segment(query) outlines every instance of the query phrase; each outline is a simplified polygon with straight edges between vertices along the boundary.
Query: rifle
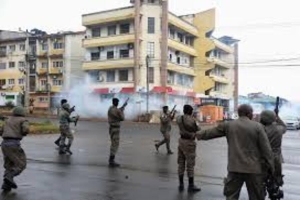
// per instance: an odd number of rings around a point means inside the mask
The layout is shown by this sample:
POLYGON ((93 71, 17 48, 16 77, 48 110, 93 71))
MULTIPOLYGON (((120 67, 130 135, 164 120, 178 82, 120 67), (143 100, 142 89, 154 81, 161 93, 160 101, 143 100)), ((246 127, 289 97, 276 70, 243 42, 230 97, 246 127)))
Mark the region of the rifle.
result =
POLYGON ((281 98, 277 97, 276 100, 274 112, 275 112, 278 117, 279 110, 279 107, 280 99, 281 98))
POLYGON ((128 97, 124 103, 121 107, 120 109, 124 110, 127 105, 128 102, 130 98, 128 97))
POLYGON ((75 111, 75 106, 74 106, 70 108, 70 113, 71 113, 75 111))
POLYGON ((77 115, 76 117, 72 117, 77 119, 74 121, 74 126, 77 126, 77 122, 79 121, 79 116, 77 115))

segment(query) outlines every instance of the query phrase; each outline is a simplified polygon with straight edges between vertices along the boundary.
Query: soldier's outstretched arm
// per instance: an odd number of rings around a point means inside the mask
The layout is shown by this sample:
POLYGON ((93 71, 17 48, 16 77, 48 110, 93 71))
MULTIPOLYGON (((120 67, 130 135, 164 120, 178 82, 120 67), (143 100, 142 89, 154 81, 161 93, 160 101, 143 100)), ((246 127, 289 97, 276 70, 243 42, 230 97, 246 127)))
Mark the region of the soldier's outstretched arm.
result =
POLYGON ((27 120, 23 122, 22 125, 22 135, 27 136, 25 135, 29 134, 30 126, 29 120, 28 122, 27 120))
POLYGON ((270 143, 266 133, 262 125, 260 124, 259 123, 257 128, 259 133, 258 136, 259 137, 258 140, 259 149, 261 150, 262 157, 264 158, 267 163, 268 166, 272 174, 273 172, 274 174, 274 159, 270 143))
POLYGON ((227 127, 227 123, 222 123, 220 124, 216 127, 210 129, 204 130, 201 131, 196 134, 196 138, 199 140, 208 140, 216 138, 225 136, 228 128, 227 127))
POLYGON ((278 115, 276 121, 281 133, 283 134, 286 133, 287 129, 286 125, 278 115))

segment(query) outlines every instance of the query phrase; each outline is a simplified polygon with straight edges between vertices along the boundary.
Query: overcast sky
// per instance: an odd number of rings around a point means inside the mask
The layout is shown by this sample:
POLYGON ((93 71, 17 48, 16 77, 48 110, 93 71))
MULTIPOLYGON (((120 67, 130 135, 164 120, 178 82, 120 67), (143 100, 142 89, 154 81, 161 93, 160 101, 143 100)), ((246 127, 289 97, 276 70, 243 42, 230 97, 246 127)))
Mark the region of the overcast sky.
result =
MULTIPOLYGON (((229 35, 241 40, 240 45, 240 93, 244 94, 261 91, 271 95, 278 95, 293 100, 300 100, 300 56, 299 41, 300 29, 299 0, 287 0, 283 1, 265 0, 208 0, 204 1, 190 0, 169 0, 170 4, 170 10, 179 15, 197 12, 216 7, 216 27, 215 36, 229 35), (263 63, 261 67, 258 63, 263 63), (286 66, 291 64, 294 66, 286 66), (270 63, 275 60, 276 62, 270 63)), ((100 11, 129 5, 129 0, 52 0, 45 3, 40 0, 0 0, 0 29, 11 30, 17 30, 20 26, 23 30, 37 28, 50 32, 55 32, 61 30, 85 30, 81 25, 81 15, 86 13, 100 11)))

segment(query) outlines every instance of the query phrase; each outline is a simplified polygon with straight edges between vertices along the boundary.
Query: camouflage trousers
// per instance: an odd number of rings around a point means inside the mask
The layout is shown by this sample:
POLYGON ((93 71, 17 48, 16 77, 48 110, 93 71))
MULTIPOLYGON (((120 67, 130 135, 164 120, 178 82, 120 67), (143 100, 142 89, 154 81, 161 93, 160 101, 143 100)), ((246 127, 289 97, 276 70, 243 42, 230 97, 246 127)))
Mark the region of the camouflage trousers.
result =
POLYGON ((2 150, 4 162, 4 167, 5 171, 4 173, 4 177, 9 179, 13 179, 13 177, 17 176, 24 170, 25 170, 27 162, 26 160, 26 156, 24 150, 20 147, 22 146, 3 146, 3 144, 1 148, 2 150))
POLYGON ((110 150, 110 154, 111 156, 115 156, 117 152, 119 147, 120 135, 120 128, 118 127, 109 127, 109 131, 111 142, 110 150))
POLYGON ((65 141, 67 137, 68 140, 68 144, 66 144, 70 147, 72 145, 74 138, 73 134, 71 133, 69 125, 60 125, 60 130, 61 134, 60 145, 61 147, 65 146, 65 141))
POLYGON ((194 170, 196 155, 196 142, 193 140, 187 140, 179 138, 178 155, 178 161, 177 159, 178 165, 178 175, 184 175, 185 169, 187 172, 188 177, 194 177, 194 170))
POLYGON ((163 138, 165 138, 156 145, 160 146, 164 144, 166 144, 167 151, 170 151, 170 131, 164 131, 166 132, 162 132, 163 138))
POLYGON ((225 180, 224 192, 224 196, 226 196, 226 200, 238 200, 240 195, 241 190, 244 183, 245 181, 247 189, 249 200, 264 200, 266 195, 265 189, 264 186, 264 176, 261 174, 256 174, 229 172, 227 177, 225 180))

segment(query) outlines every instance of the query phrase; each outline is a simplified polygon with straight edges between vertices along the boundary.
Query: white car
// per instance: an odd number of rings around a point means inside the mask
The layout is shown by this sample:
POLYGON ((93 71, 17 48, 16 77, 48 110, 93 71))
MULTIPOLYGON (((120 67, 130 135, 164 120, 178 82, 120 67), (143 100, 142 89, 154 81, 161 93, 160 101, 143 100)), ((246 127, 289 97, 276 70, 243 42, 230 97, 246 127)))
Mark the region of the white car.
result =
POLYGON ((296 130, 300 129, 300 118, 294 116, 291 116, 287 117, 283 117, 282 119, 285 124, 286 124, 287 128, 287 129, 292 130, 296 130))

